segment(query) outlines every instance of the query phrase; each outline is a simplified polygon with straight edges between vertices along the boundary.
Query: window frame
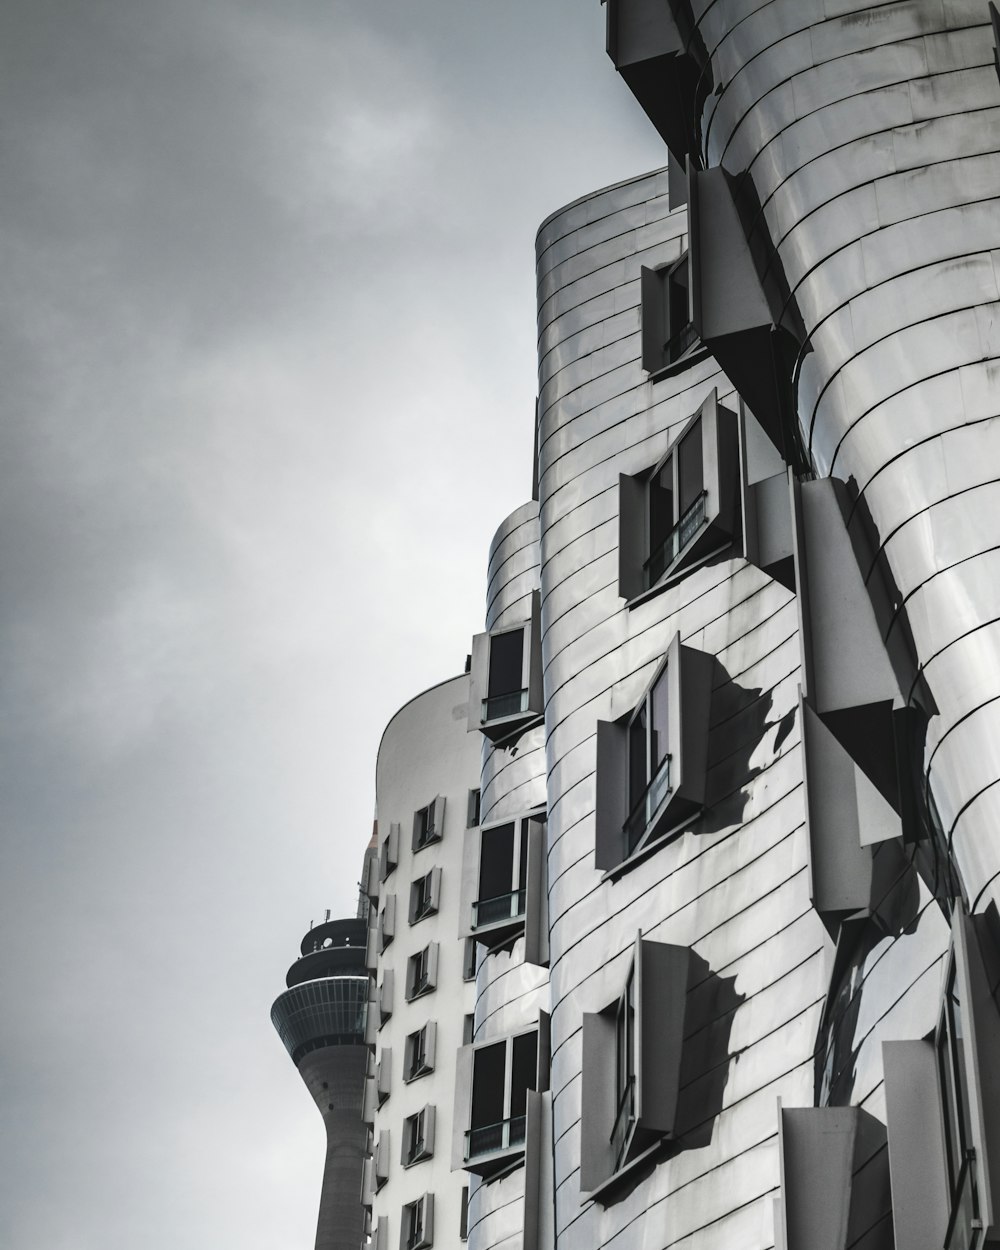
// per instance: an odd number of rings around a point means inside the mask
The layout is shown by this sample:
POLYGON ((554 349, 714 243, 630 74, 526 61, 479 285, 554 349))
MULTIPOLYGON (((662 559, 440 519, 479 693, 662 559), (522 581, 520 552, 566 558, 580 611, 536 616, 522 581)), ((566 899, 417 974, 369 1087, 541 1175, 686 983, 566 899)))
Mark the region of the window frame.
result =
POLYGON ((523 934, 525 938, 525 961, 543 967, 548 961, 544 846, 547 826, 547 810, 544 804, 482 824, 465 842, 462 869, 459 936, 481 945, 489 952, 505 949, 523 934), (510 870, 510 889, 505 893, 481 897, 483 852, 484 843, 496 831, 513 825, 510 870), (479 918, 485 904, 493 904, 496 915, 480 924, 479 918))
POLYGON ((434 866, 426 873, 411 882, 410 889, 409 923, 415 925, 428 917, 438 913, 440 904, 440 886, 442 871, 440 866, 434 866))
POLYGON ((541 663, 540 593, 536 590, 531 592, 528 618, 500 623, 487 632, 475 635, 472 641, 470 695, 468 709, 468 730, 480 732, 496 744, 512 742, 528 729, 542 720, 544 714, 541 663), (521 690, 507 695, 488 696, 492 648, 494 640, 520 631, 523 635, 521 658, 521 690), (520 695, 517 709, 498 714, 489 707, 490 701, 514 695, 520 695))
POLYGON ((411 849, 414 855, 424 849, 441 841, 443 837, 446 801, 444 796, 437 795, 430 803, 414 812, 411 849))
POLYGON ((439 952, 439 943, 432 942, 409 956, 407 963, 406 982, 406 1001, 411 1002, 434 991, 436 987, 439 952))
POLYGON ((400 826, 398 822, 391 822, 387 833, 381 842, 379 853, 379 882, 385 882, 398 865, 399 853, 399 842, 400 826))
POLYGON ((434 1071, 436 1042, 436 1021, 427 1021, 424 1025, 407 1035, 404 1044, 404 1063, 403 1078, 404 1084, 409 1084, 434 1071))
POLYGON ((704 809, 712 683, 715 661, 711 655, 685 645, 676 633, 630 711, 615 721, 597 721, 595 739, 595 866, 611 878, 622 875, 646 857, 683 834, 704 809), (666 680, 666 786, 660 794, 655 786, 664 771, 663 766, 649 778, 651 702, 661 680, 666 680), (634 805, 631 798, 633 725, 644 712, 647 719, 646 733, 647 787, 634 805), (629 830, 641 802, 645 816, 641 833, 634 837, 629 830), (654 807, 648 808, 649 796, 657 797, 654 807))
POLYGON ((677 372, 706 353, 697 331, 692 300, 690 249, 685 249, 677 258, 657 266, 641 266, 640 276, 641 366, 654 382, 677 372), (682 299, 684 306, 683 322, 678 308, 682 299))
POLYGON ((618 593, 630 608, 646 601, 722 552, 734 547, 734 553, 743 556, 739 425, 737 415, 719 402, 716 387, 671 439, 661 457, 637 473, 619 475, 618 593), (653 551, 653 487, 668 465, 671 469, 671 527, 653 551), (698 430, 701 485, 681 512, 683 478, 680 459, 686 442, 698 430))
POLYGON ((403 1139, 401 1165, 404 1169, 433 1157, 434 1152, 435 1110, 433 1105, 428 1104, 404 1119, 403 1126, 403 1139))
POLYGON ((426 1193, 411 1202, 403 1204, 400 1237, 400 1250, 422 1250, 433 1245, 433 1194, 426 1193))

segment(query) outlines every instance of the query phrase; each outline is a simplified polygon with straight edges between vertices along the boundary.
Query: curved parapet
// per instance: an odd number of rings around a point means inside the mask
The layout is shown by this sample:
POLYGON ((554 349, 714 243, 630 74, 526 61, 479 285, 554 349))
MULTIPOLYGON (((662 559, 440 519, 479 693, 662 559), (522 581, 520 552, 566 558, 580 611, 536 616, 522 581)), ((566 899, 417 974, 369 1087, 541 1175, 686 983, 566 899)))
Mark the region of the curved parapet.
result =
POLYGON ((299 984, 281 994, 272 1007, 270 1019, 295 1064, 309 1051, 327 1046, 360 1045, 364 1043, 369 980, 366 973, 360 976, 335 976, 299 984))

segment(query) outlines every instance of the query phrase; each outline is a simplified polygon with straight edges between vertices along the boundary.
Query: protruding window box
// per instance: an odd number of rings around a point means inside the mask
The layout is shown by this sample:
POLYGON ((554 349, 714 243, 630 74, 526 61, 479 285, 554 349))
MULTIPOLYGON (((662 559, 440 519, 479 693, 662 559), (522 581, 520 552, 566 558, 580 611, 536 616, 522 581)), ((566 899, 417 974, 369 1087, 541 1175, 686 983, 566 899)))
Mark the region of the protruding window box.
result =
POLYGON ((632 961, 620 996, 599 1012, 583 1014, 581 1149, 581 1186, 585 1197, 604 1202, 614 1201, 624 1174, 633 1164, 673 1136, 679 1090, 690 959, 690 949, 646 940, 637 935, 632 961))
POLYGON ((433 1194, 424 1194, 421 1198, 404 1206, 402 1210, 402 1224, 400 1236, 400 1250, 424 1250, 433 1244, 433 1211, 434 1201, 433 1194))
POLYGON ((663 0, 606 0, 606 36, 607 52, 638 102, 672 153, 681 160, 693 149, 694 139, 689 119, 695 116, 699 75, 698 66, 688 52, 690 41, 680 26, 671 6, 663 0))
POLYGON ((703 809, 705 797, 709 710, 712 678, 712 657, 682 644, 678 633, 635 708, 618 722, 597 722, 595 830, 595 866, 610 872, 624 868, 641 854, 682 829, 684 823, 703 809))
POLYGON ((428 1021, 424 1026, 407 1036, 404 1051, 404 1083, 409 1083, 433 1071, 435 1063, 436 1035, 436 1021, 428 1021))
POLYGON ((445 797, 439 795, 430 804, 414 813, 412 836, 412 850, 415 854, 422 849, 441 840, 444 831, 445 797))
POLYGON ((434 1152, 435 1110, 434 1106, 426 1106, 418 1112, 406 1118, 404 1125, 401 1164, 406 1168, 432 1157, 434 1152))
POLYGON ((386 896, 378 918, 378 953, 383 953, 395 938, 395 924, 396 898, 394 893, 386 896))
POLYGON ((710 350, 777 448, 791 455, 784 414, 789 403, 782 380, 788 373, 781 340, 792 341, 785 331, 777 331, 767 297, 761 283, 734 200, 730 175, 720 167, 700 171, 688 164, 688 192, 691 317, 698 339, 710 350))
POLYGON ((656 268, 642 267, 640 273, 641 325, 641 361, 643 369, 656 380, 674 374, 707 354, 700 341, 690 313, 689 261, 686 253, 673 263, 656 268))
POLYGON ((640 473, 619 477, 619 594, 632 603, 678 580, 711 556, 731 545, 739 530, 739 452, 736 414, 719 405, 714 390, 672 443, 660 461, 640 473))
POLYGON ((394 972, 390 967, 383 970, 381 983, 377 986, 377 1000, 379 1024, 379 1029, 392 1017, 393 1007, 394 972))
POLYGON ((397 866, 399 854, 399 839, 400 827, 398 823, 394 822, 389 825, 389 831, 381 841, 379 857, 379 879, 384 882, 397 866))
POLYGON ((463 861, 462 912, 465 919, 459 934, 471 938, 492 950, 504 946, 523 933, 525 937, 525 960, 543 966, 548 960, 544 878, 545 810, 536 810, 508 820, 487 825, 466 838, 463 861))
POLYGON ((412 1001, 436 989, 439 945, 437 942, 433 942, 409 958, 407 968, 406 1000, 412 1001))
POLYGON ((860 1107, 783 1108, 778 1104, 781 1193, 775 1209, 776 1243, 786 1250, 844 1250, 863 1245, 875 1250, 894 1250, 885 1126, 860 1107))
POLYGON ((540 1114, 540 1100, 532 1097, 547 1087, 549 1055, 548 1016, 541 1012, 538 1029, 461 1047, 457 1055, 455 1116, 453 1122, 452 1169, 464 1168, 487 1179, 495 1177, 523 1160, 527 1143, 539 1136, 533 1130, 532 1117, 540 1114))
POLYGON ((496 743, 511 739, 540 718, 543 714, 541 660, 540 603, 538 592, 532 592, 529 620, 502 626, 473 638, 468 730, 479 730, 496 743))
POLYGON ((389 1129, 382 1129, 378 1134, 375 1145, 373 1159, 374 1186, 376 1193, 389 1180, 389 1146, 390 1142, 389 1129))
POLYGON ((435 914, 439 911, 442 873, 441 867, 434 867, 428 873, 412 882, 410 887, 409 910, 409 923, 412 925, 429 916, 435 914))
POLYGON ((374 1093, 377 1104, 380 1108, 391 1095, 392 1050, 388 1047, 384 1047, 380 1050, 375 1069, 374 1080, 374 1093))

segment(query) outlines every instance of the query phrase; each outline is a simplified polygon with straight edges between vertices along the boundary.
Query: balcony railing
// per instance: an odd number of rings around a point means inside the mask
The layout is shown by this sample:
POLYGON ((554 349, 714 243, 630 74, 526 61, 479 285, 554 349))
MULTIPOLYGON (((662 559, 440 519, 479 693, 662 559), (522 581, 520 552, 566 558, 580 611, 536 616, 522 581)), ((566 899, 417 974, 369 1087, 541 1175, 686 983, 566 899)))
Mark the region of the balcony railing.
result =
POLYGON ((699 339, 693 322, 688 321, 666 342, 664 350, 664 357, 671 364, 676 362, 690 350, 699 339))
POLYGON ((622 1166, 630 1138, 630 1130, 635 1121, 635 1076, 628 1078, 619 1101, 618 1108, 610 1139, 615 1159, 614 1167, 616 1171, 622 1166))
POLYGON ((647 590, 656 584, 701 526, 705 519, 707 491, 702 490, 673 527, 663 542, 646 559, 643 566, 647 590))
POLYGON ((482 701, 482 710, 481 719, 482 723, 504 718, 526 712, 528 708, 528 689, 488 697, 482 701))
POLYGON ((670 791, 670 757, 666 755, 656 772, 630 813, 623 826, 624 846, 625 857, 629 856, 637 849, 662 801, 670 791))
POLYGON ((526 892, 524 888, 502 895, 475 901, 473 905, 474 913, 474 929, 523 916, 525 912, 526 900, 526 892))
POLYGON ((978 1214, 978 1204, 975 1181, 975 1151, 969 1148, 965 1153, 953 1193, 951 1214, 944 1241, 944 1250, 978 1250, 982 1237, 982 1229, 978 1214))
POLYGON ((526 1116, 517 1116, 492 1124, 473 1128, 466 1132, 466 1161, 502 1150, 518 1147, 524 1145, 526 1132, 526 1116))

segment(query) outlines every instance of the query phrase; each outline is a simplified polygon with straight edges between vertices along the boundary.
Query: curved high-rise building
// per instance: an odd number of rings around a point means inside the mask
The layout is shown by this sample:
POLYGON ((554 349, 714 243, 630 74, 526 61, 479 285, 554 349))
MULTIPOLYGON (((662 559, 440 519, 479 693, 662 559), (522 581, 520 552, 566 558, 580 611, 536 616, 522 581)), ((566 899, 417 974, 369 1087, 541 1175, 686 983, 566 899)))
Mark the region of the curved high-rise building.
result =
POLYGON ((287 971, 287 990, 278 997, 271 1010, 271 1020, 323 1118, 327 1141, 315 1250, 359 1250, 364 1234, 361 1189, 367 1138, 362 1109, 368 1058, 365 1035, 370 980, 365 965, 366 919, 329 919, 311 928, 301 941, 300 956, 287 971))

